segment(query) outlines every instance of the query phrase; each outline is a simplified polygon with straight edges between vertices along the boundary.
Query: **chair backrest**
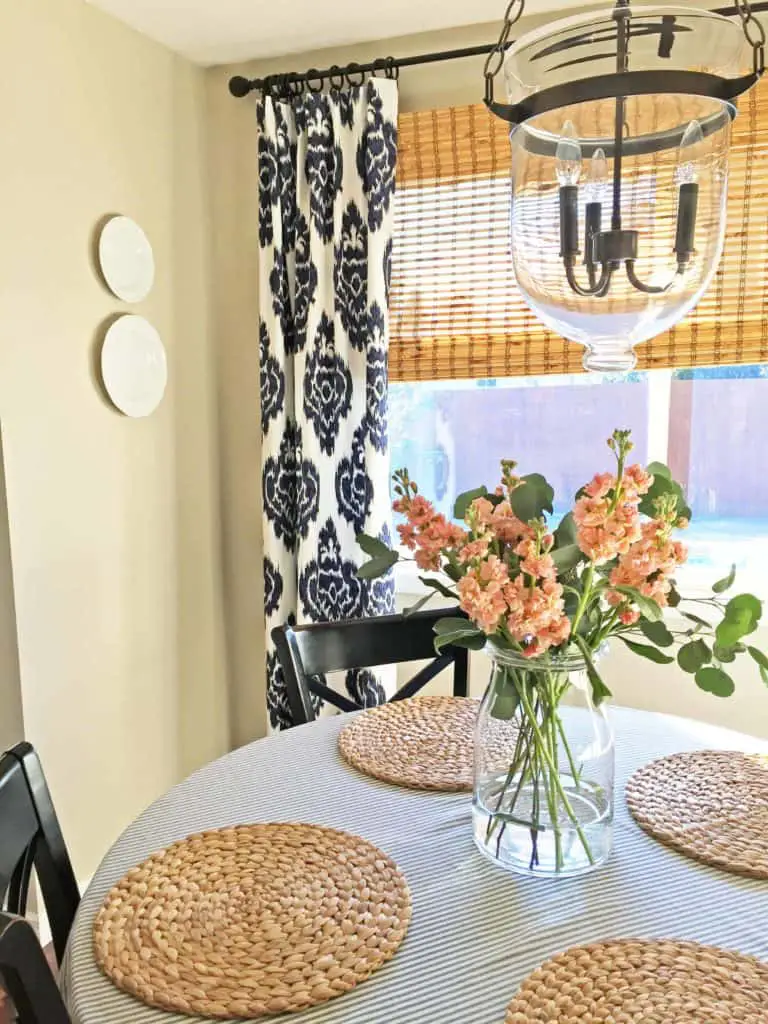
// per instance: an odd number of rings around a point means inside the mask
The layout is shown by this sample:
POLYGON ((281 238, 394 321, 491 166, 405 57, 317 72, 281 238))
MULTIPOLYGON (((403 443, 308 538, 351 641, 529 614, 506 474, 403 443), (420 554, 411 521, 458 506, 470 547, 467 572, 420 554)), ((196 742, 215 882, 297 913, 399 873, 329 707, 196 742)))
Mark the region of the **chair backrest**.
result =
POLYGON ((0 914, 0 977, 14 1005, 19 1024, 72 1024, 48 963, 32 928, 23 918, 0 914))
POLYGON ((414 695, 440 672, 452 664, 454 669, 453 690, 455 696, 467 696, 468 651, 464 648, 446 647, 436 657, 434 646, 434 624, 446 615, 445 609, 338 622, 276 627, 271 633, 285 680, 288 699, 294 726, 316 719, 312 696, 322 698, 343 711, 360 711, 361 705, 329 688, 322 677, 328 672, 366 668, 431 659, 430 663, 409 680, 391 699, 401 700, 414 695))
POLYGON ((0 908, 16 915, 25 916, 32 869, 34 867, 43 897, 57 960, 61 963, 80 897, 75 877, 39 759, 31 744, 21 743, 0 756, 0 908))

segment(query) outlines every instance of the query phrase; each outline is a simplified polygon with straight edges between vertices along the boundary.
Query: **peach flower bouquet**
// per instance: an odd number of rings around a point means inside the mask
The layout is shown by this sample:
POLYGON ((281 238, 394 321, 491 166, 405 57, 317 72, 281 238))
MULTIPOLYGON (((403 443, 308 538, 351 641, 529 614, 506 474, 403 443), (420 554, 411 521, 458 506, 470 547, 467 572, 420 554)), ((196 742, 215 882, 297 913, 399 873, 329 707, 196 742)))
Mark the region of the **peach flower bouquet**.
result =
MULTIPOLYGON (((682 489, 664 464, 632 465, 630 431, 616 430, 607 443, 616 463, 612 471, 600 472, 575 495, 573 508, 552 528, 554 491, 541 474, 518 475, 515 462, 502 461, 500 483, 492 492, 483 486, 458 496, 452 521, 436 511, 404 469, 394 474, 400 541, 425 576, 421 578, 428 591, 416 609, 436 593, 456 601, 461 614, 447 612, 435 625, 435 651, 451 645, 489 652, 495 667, 479 714, 475 766, 475 841, 484 853, 501 862, 519 860, 521 843, 531 836, 523 868, 512 862, 512 869, 553 874, 592 868, 609 854, 612 813, 613 739, 601 705, 611 694, 601 675, 599 655, 610 641, 621 641, 634 654, 660 664, 677 663, 704 691, 725 698, 735 690, 729 667, 737 658, 750 657, 768 685, 768 656, 747 641, 760 622, 763 604, 750 593, 726 598, 735 580, 735 568, 705 596, 682 597, 675 579, 688 554, 678 535, 688 527, 691 514, 682 489), (560 704, 574 690, 586 701, 592 739, 581 749, 575 749, 560 704), (503 769, 489 763, 490 751, 507 725, 512 739, 503 769)), ((369 579, 386 573, 403 556, 375 538, 362 534, 357 541, 370 558, 358 572, 369 579)))
MULTIPOLYGON (((394 474, 395 511, 405 518, 397 528, 402 544, 422 571, 443 574, 445 583, 432 577, 420 577, 430 592, 417 604, 419 608, 435 593, 455 599, 466 618, 447 617, 436 625, 435 650, 452 644, 481 650, 491 637, 495 645, 513 650, 526 659, 561 655, 575 646, 587 661, 596 706, 610 695, 594 663, 594 656, 612 637, 623 641, 633 653, 659 663, 677 662, 703 690, 725 698, 734 692, 734 683, 726 667, 742 654, 751 657, 768 685, 768 656, 743 641, 758 628, 763 604, 750 593, 723 599, 735 580, 735 566, 727 577, 714 583, 711 596, 686 599, 678 592, 674 575, 687 559, 687 547, 676 535, 686 529, 692 516, 681 487, 664 464, 627 464, 633 446, 629 430, 616 430, 607 443, 616 461, 615 471, 599 473, 577 493, 573 508, 553 530, 547 521, 553 510, 554 491, 540 474, 518 476, 515 461, 501 461, 501 483, 490 493, 484 485, 457 497, 453 522, 435 510, 403 468, 394 474), (677 610, 678 629, 664 624, 664 610, 669 607, 677 610)), ((364 578, 379 577, 404 558, 377 539, 361 533, 357 541, 371 559, 359 569, 364 578)))

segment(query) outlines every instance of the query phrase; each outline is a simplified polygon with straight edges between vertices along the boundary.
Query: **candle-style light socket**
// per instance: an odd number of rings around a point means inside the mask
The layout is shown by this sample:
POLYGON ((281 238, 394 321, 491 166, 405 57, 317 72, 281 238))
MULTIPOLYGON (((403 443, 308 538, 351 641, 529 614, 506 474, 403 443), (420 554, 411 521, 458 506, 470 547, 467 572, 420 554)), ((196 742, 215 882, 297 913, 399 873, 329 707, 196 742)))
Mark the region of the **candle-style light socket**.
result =
POLYGON ((560 212, 560 257, 565 258, 571 258, 579 254, 578 221, 578 185, 564 185, 559 188, 560 212))
POLYGON ((585 240, 584 265, 593 265, 597 262, 596 258, 595 241, 601 230, 602 226, 602 204, 599 202, 588 202, 585 208, 585 240))
POLYGON ((687 263, 693 255, 698 202, 699 185, 695 182, 688 182, 680 185, 679 190, 676 232, 676 237, 674 249, 679 263, 687 263))

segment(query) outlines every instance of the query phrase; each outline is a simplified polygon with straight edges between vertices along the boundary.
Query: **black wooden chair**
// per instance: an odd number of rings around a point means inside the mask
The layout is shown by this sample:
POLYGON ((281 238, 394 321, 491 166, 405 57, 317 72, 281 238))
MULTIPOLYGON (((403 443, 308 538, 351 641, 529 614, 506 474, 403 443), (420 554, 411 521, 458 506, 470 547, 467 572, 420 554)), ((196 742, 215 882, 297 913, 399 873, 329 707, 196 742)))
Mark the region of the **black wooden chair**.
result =
POLYGON ((26 912, 32 869, 34 868, 40 887, 50 927, 56 959, 60 966, 80 898, 77 884, 39 758, 30 744, 22 742, 0 757, 0 909, 22 917, 26 912))
POLYGON ((72 1024, 43 951, 31 926, 22 918, 0 913, 0 979, 13 1003, 18 1024, 72 1024))
POLYGON ((328 687, 323 678, 327 672, 367 668, 430 659, 434 659, 401 687, 391 700, 401 700, 414 695, 440 672, 453 664, 453 693, 457 696, 467 696, 468 652, 465 648, 447 647, 437 656, 434 647, 434 624, 448 613, 443 609, 410 614, 296 626, 287 625, 273 629, 272 636, 286 684, 287 694, 294 726, 315 720, 312 696, 322 698, 344 712, 361 710, 361 705, 328 687))

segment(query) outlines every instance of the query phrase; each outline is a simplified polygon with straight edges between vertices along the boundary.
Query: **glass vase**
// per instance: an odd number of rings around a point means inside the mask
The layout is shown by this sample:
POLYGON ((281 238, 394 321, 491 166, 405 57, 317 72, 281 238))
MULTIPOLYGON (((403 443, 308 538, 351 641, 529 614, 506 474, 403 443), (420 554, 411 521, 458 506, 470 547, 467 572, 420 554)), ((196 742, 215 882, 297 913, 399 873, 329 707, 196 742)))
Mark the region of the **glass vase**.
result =
POLYGON ((490 682, 481 705, 476 728, 473 813, 474 840, 481 854, 507 870, 530 875, 568 877, 589 872, 608 860, 612 847, 614 764, 614 738, 604 704, 595 708, 585 662, 579 652, 525 659, 522 655, 489 642, 485 650, 493 661, 490 682))

